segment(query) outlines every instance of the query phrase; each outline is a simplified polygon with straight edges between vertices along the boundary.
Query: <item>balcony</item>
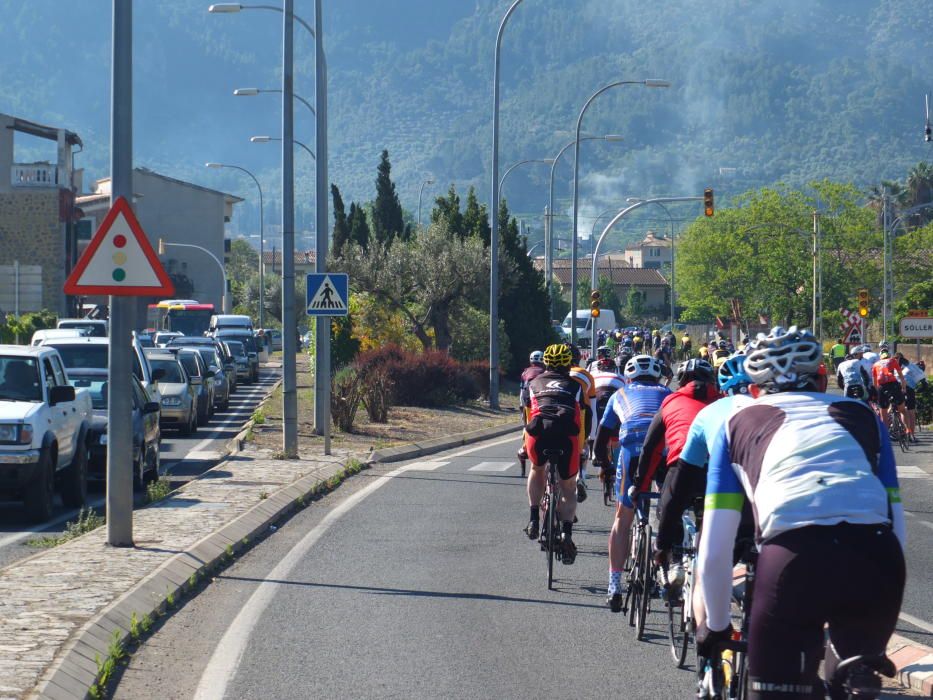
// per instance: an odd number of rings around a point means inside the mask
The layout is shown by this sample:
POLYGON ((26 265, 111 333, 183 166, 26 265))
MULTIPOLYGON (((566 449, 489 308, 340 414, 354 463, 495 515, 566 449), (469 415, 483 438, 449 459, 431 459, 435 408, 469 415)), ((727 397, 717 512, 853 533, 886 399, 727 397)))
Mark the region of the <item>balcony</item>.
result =
POLYGON ((31 164, 13 164, 11 170, 11 185, 15 188, 57 188, 59 184, 58 166, 47 163, 33 163, 31 164))

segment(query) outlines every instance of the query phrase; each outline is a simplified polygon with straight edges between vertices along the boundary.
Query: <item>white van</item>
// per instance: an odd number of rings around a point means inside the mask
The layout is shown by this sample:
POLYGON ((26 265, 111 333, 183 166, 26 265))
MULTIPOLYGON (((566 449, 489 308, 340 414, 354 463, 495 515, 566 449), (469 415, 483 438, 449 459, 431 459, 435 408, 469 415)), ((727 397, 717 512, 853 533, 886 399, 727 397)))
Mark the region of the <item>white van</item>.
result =
MULTIPOLYGON (((593 319, 589 309, 578 309, 577 313, 576 334, 580 347, 589 347, 593 319)), ((596 330, 604 330, 608 332, 617 327, 617 322, 615 316, 614 311, 606 309, 602 309, 600 315, 596 320, 596 330)), ((561 329, 566 339, 569 339, 571 334, 571 314, 568 312, 561 326, 561 329)))
POLYGON ((31 339, 30 345, 34 347, 44 343, 43 341, 55 339, 68 339, 86 337, 86 332, 81 329, 45 329, 35 331, 31 339))
POLYGON ((101 337, 105 338, 109 336, 109 321, 100 319, 72 318, 70 319, 60 319, 57 324, 57 328, 62 329, 77 329, 85 331, 85 335, 92 337, 101 337))
POLYGON ((247 315, 236 315, 222 314, 212 316, 209 323, 209 334, 213 335, 219 330, 244 330, 253 331, 252 319, 247 315))

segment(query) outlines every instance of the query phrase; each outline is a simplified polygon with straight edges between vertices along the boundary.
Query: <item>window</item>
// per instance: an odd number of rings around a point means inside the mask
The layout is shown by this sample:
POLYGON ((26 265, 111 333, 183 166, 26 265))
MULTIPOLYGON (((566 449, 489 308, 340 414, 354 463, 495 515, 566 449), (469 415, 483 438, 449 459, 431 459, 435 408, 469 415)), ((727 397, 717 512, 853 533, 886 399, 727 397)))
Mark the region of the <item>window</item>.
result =
POLYGON ((51 390, 56 384, 54 373, 51 364, 48 359, 44 359, 42 363, 44 374, 44 380, 47 390, 51 390))
POLYGON ((68 383, 65 373, 61 365, 59 358, 53 356, 51 359, 53 369, 56 382, 59 385, 67 385, 68 383))

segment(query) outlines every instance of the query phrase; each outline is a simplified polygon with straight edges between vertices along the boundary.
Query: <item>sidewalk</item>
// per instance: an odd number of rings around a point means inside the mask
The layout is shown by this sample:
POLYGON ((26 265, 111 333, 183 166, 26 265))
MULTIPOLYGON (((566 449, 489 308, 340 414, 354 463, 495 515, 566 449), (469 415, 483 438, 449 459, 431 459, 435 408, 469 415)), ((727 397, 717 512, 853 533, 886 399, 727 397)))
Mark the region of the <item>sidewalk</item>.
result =
POLYGON ((392 449, 391 454, 353 455, 347 452, 288 460, 272 459, 270 454, 256 451, 234 455, 164 500, 134 512, 134 548, 112 548, 106 545, 106 527, 0 569, 0 698, 84 698, 97 679, 100 662, 107 660, 114 633, 121 642, 148 616, 160 613, 218 563, 244 548, 277 520, 330 480, 343 474, 352 458, 361 462, 381 458, 390 461, 413 457, 517 430, 514 425, 437 440, 428 445, 392 449))

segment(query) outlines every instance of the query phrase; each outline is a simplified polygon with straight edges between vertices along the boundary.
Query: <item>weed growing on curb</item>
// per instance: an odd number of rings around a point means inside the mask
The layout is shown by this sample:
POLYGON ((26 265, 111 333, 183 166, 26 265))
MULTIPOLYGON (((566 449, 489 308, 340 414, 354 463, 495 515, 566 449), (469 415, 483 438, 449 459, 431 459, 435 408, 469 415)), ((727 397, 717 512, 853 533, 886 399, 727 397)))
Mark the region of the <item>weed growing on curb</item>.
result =
POLYGON ((167 497, 171 491, 170 483, 168 479, 161 477, 157 480, 149 483, 147 486, 146 503, 154 503, 167 497))
POLYGON ((28 546, 39 548, 52 548, 92 531, 105 524, 105 518, 94 510, 87 507, 81 507, 76 521, 68 522, 64 532, 60 534, 43 536, 31 539, 26 542, 28 546))
POLYGON ((249 544, 249 539, 248 537, 244 537, 243 539, 242 537, 241 544, 245 547, 247 547, 249 544))
POLYGON ((232 558, 233 558, 234 554, 234 552, 232 547, 233 546, 228 544, 225 549, 225 553, 227 557, 232 558))
POLYGON ((114 630, 108 646, 107 658, 102 661, 99 654, 95 656, 95 662, 97 669, 97 678, 96 682, 89 690, 89 695, 96 700, 100 699, 104 697, 104 691, 112 677, 118 663, 125 657, 125 653, 122 642, 120 640, 120 630, 114 630))
POLYGON ((268 498, 269 497, 269 493, 265 491, 261 491, 259 494, 259 500, 264 500, 268 498))
POLYGON ((298 497, 297 501, 296 501, 299 506, 300 507, 304 508, 306 505, 305 496, 303 495, 298 497))
POLYGON ((175 599, 174 592, 169 591, 166 597, 166 604, 169 608, 173 608, 175 604, 175 599))
POLYGON ((277 460, 284 460, 288 459, 287 454, 283 451, 276 451, 271 454, 271 458, 277 460))
POLYGON ((196 572, 189 575, 188 583, 189 589, 193 589, 197 584, 198 576, 196 572))
POLYGON ((251 420, 257 425, 261 425, 265 423, 266 417, 263 408, 259 407, 252 413, 251 420))

